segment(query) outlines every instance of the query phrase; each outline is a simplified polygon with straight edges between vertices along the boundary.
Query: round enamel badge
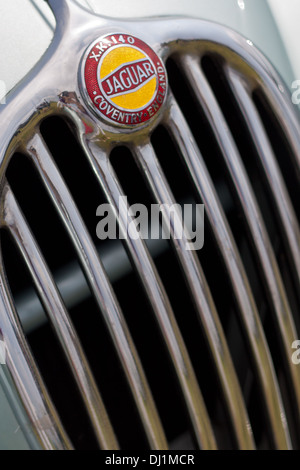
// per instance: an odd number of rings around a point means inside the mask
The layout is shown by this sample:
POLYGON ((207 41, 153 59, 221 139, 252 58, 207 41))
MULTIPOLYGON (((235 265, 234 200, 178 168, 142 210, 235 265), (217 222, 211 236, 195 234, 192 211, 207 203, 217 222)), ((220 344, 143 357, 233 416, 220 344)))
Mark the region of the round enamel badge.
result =
POLYGON ((100 37, 89 47, 83 59, 81 83, 85 96, 94 111, 105 120, 116 125, 133 127, 146 122, 156 115, 161 108, 165 100, 167 92, 167 79, 164 65, 155 52, 145 43, 137 37, 122 33, 114 33, 100 37))

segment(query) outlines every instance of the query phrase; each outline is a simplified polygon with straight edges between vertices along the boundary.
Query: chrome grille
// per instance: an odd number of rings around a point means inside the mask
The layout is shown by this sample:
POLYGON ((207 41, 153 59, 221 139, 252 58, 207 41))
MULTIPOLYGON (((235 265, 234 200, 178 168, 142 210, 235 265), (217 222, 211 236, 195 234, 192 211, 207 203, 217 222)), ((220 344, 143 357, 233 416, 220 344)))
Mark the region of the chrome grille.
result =
MULTIPOLYGON (((85 48, 101 28, 122 28, 142 37, 152 45, 166 62, 170 57, 177 64, 192 95, 195 108, 199 108, 210 130, 221 157, 225 175, 232 192, 232 199, 242 213, 245 230, 261 279, 276 340, 285 377, 279 376, 265 331, 267 326, 251 282, 249 269, 206 161, 201 152, 201 129, 191 125, 171 87, 167 106, 159 124, 165 128, 173 141, 191 183, 191 190, 205 205, 208 225, 216 245, 216 253, 211 253, 212 263, 216 254, 221 261, 255 377, 252 387, 261 400, 265 415, 265 425, 271 448, 290 448, 298 445, 300 401, 300 369, 291 362, 291 345, 298 337, 300 252, 296 201, 289 189, 253 93, 260 93, 266 101, 273 118, 281 128, 287 142, 289 166, 299 184, 299 123, 283 84, 266 60, 249 41, 222 27, 201 21, 166 20, 143 23, 110 22, 85 11, 72 1, 63 2, 49 1, 56 15, 57 27, 53 43, 39 65, 11 97, 1 116, 3 147, 1 154, 2 200, 2 228, 7 229, 20 251, 45 310, 70 366, 98 444, 103 449, 118 449, 118 432, 113 427, 74 325, 51 272, 5 175, 9 163, 16 151, 26 154, 36 169, 70 239, 99 311, 102 315, 117 354, 149 446, 153 449, 166 449, 169 445, 159 411, 153 398, 152 383, 148 380, 118 299, 88 229, 40 131, 41 122, 56 114, 69 122, 100 187, 117 214, 120 231, 124 233, 131 218, 126 204, 118 213, 119 198, 126 195, 110 159, 111 151, 121 143, 129 148, 154 200, 158 203, 175 203, 176 199, 170 187, 180 183, 169 181, 151 139, 153 127, 146 132, 113 136, 97 122, 81 102, 77 84, 76 67, 85 48), (282 272, 257 195, 224 110, 202 64, 205 57, 218 64, 224 82, 231 93, 241 120, 245 121, 261 171, 261 178, 270 198, 284 253, 288 262, 290 284, 282 272), (74 43, 80 46, 61 72, 61 60, 74 43), (87 126, 93 129, 92 137, 86 133, 87 126), (283 383, 288 384, 292 397, 287 393, 283 383), (287 419, 285 405, 290 407, 287 419)), ((185 249, 186 240, 177 237, 175 222, 171 228, 172 247, 184 276, 214 369, 228 421, 228 428, 235 446, 244 450, 265 445, 253 435, 245 388, 240 379, 232 352, 235 339, 230 339, 218 309, 199 254, 185 249)), ((195 371, 195 358, 191 358, 189 341, 182 332, 150 249, 141 237, 126 240, 126 251, 151 307, 153 317, 170 361, 189 421, 196 447, 212 449, 222 446, 217 424, 212 416, 195 371)), ((7 349, 7 375, 13 382, 31 424, 30 428, 44 449, 73 447, 44 383, 28 343, 1 263, 1 303, 0 330, 7 349)), ((163 218, 168 219, 168 212, 163 212, 163 218)))

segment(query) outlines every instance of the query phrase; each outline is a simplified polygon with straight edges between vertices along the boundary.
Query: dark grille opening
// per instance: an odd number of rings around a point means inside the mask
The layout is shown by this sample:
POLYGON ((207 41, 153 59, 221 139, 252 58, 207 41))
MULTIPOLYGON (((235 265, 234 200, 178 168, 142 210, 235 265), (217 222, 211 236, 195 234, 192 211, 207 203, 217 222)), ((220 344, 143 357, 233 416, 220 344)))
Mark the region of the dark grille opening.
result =
POLYGON ((212 422, 218 443, 219 449, 234 448, 235 445, 233 436, 231 434, 226 409, 222 400, 222 395, 220 394, 218 381, 214 369, 214 365, 207 347, 205 335, 202 331, 183 275, 178 264, 177 260, 172 252, 168 251, 162 256, 158 258, 156 264, 160 275, 170 300, 177 321, 182 335, 187 347, 194 369, 210 418, 212 422))
MULTIPOLYGON (((290 269, 289 257, 286 252, 281 233, 281 229, 274 212, 274 202, 265 179, 261 165, 242 114, 229 87, 219 62, 207 57, 202 63, 213 88, 237 145, 261 211, 277 260, 288 297, 292 312, 296 312, 300 310, 299 297, 299 292, 293 288, 293 282, 290 269)), ((290 189, 295 209, 299 204, 298 198, 295 197, 298 185, 295 180, 295 173, 292 169, 290 151, 278 125, 274 115, 268 106, 266 99, 258 89, 253 95, 253 99, 260 113, 267 131, 269 139, 283 174, 287 189, 290 189)), ((294 320, 299 333, 299 316, 294 315, 294 320)))
MULTIPOLYGON (((92 237, 94 242, 100 250, 100 257, 111 245, 110 241, 101 242, 96 235, 96 225, 100 219, 95 217, 97 205, 108 203, 86 157, 76 139, 69 125, 59 118, 55 117, 44 121, 41 126, 41 132, 68 186, 92 237), (60 142, 64 142, 63 147, 60 142)), ((148 448, 145 437, 136 409, 131 399, 125 379, 121 383, 120 376, 124 376, 117 361, 113 346, 108 350, 96 353, 97 346, 87 339, 87 348, 89 344, 91 362, 95 364, 95 372, 98 367, 93 358, 97 357, 101 358, 105 357, 109 368, 109 374, 103 378, 99 376, 100 383, 104 389, 103 398, 107 397, 107 409, 119 438, 121 448, 148 448), (130 429, 128 433, 128 422, 130 429)), ((138 303, 136 286, 137 282, 133 274, 115 283, 114 288, 126 319, 133 311, 136 318, 138 312, 147 310, 146 301, 138 303)), ((151 362, 153 351, 144 347, 151 328, 144 330, 144 336, 138 329, 133 318, 131 323, 136 331, 137 338, 143 338, 140 350, 147 352, 145 359, 151 362)), ((107 333, 106 327, 102 325, 101 343, 106 344, 110 343, 107 333)), ((162 375, 157 367, 155 381, 158 385, 158 379, 163 382, 162 375)), ((86 326, 87 333, 95 323, 95 319, 86 326)), ((127 174, 129 168, 124 167, 122 171, 127 174)), ((95 317, 95 309, 90 313, 95 317)), ((158 352, 162 349, 156 344, 158 352)), ((130 178, 131 186, 134 180, 130 178)), ((94 330, 99 331, 100 327, 94 330)), ((143 325, 146 323, 144 318, 143 325)), ((161 359, 158 363, 162 363, 161 359)))
MULTIPOLYGON (((291 149, 275 116, 270 107, 266 97, 258 90, 253 91, 253 101, 260 115, 274 153, 276 157, 295 211, 298 222, 300 220, 299 185, 298 178, 292 163, 291 149)), ((289 257, 286 254, 282 242, 282 238, 278 236, 280 229, 275 221, 276 232, 277 236, 275 245, 276 249, 277 259, 289 298, 292 310, 295 312, 300 311, 300 294, 297 288, 293 287, 293 280, 291 274, 289 257)), ((300 335, 300 315, 294 315, 295 322, 300 335)), ((272 213, 272 199, 268 202, 270 207, 269 212, 272 213)), ((259 190, 258 194, 264 193, 259 190)), ((267 193, 266 198, 269 197, 267 193)), ((269 217, 267 221, 271 218, 269 217)))
MULTIPOLYGON (((292 311, 300 333, 299 294, 293 283, 293 267, 279 225, 272 194, 267 185, 251 137, 223 70, 223 65, 230 65, 244 78, 259 87, 252 95, 253 103, 261 117, 299 219, 298 181, 291 162, 292 150, 262 90, 267 86, 257 75, 259 67, 254 47, 243 52, 240 38, 212 25, 209 39, 204 41, 174 41, 171 47, 179 52, 167 64, 171 87, 205 161, 211 179, 204 190, 208 207, 214 208, 214 201, 210 199, 210 190, 215 189, 232 232, 252 289, 271 353, 287 413, 289 430, 295 447, 300 439, 296 422, 292 389, 288 379, 290 373, 295 385, 297 376, 286 365, 289 358, 282 359, 280 334, 275 327, 273 299, 262 273, 262 266, 251 238, 242 205, 239 201, 214 133, 203 110, 196 103, 196 93, 188 86, 189 74, 192 82, 197 75, 192 58, 186 57, 187 72, 177 66, 183 53, 195 55, 196 49, 206 54, 199 63, 221 108, 240 153, 274 249, 292 311), (252 53, 253 71, 245 62, 252 53)), ((137 348, 171 448, 197 448, 186 409, 187 402, 175 376, 149 300, 141 287, 140 279, 120 242, 100 242, 96 235, 96 208, 107 200, 76 135, 76 123, 52 116, 40 123, 40 130, 75 201, 103 261, 111 259, 105 266, 137 348)), ((206 217, 204 248, 197 253, 220 317, 252 426, 257 447, 261 449, 273 447, 272 431, 279 447, 285 446, 286 435, 281 428, 276 386, 266 368, 267 383, 255 372, 264 366, 264 350, 259 331, 251 325, 248 333, 239 320, 246 314, 251 319, 251 300, 245 288, 240 297, 235 289, 244 283, 238 271, 240 262, 234 262, 235 249, 220 246, 224 232, 218 236, 206 217), (266 416, 274 415, 273 424, 266 416), (254 354, 255 347, 263 352, 254 354), (255 346, 250 348, 251 337, 255 346)), ((147 448, 148 442, 121 364, 100 309, 89 289, 79 299, 74 287, 72 293, 74 302, 67 307, 81 341, 122 449, 147 448)), ((236 448, 226 405, 223 401, 218 377, 200 325, 187 283, 171 244, 166 242, 155 248, 147 241, 155 264, 171 302, 180 331, 187 346, 220 448, 236 448)), ((69 266, 67 277, 71 282, 78 267, 75 250, 54 207, 28 159, 18 153, 12 157, 7 173, 8 180, 54 276, 69 266)), ((65 427, 77 449, 96 449, 97 445, 85 410, 61 348, 48 322, 37 324, 34 331, 26 331, 26 338, 65 427)), ((169 122, 168 109, 161 122, 167 127, 158 127, 151 136, 153 146, 177 202, 201 202, 184 164, 179 143, 189 151, 188 136, 179 128, 180 116, 173 107, 170 111, 174 122, 169 122), (170 140, 167 130, 179 130, 174 139, 178 147, 170 140)), ((130 203, 143 203, 149 206, 153 201, 152 193, 144 182, 142 173, 128 149, 120 147, 112 152, 110 159, 130 203)), ((23 298, 20 294, 35 291, 25 264, 6 231, 1 231, 1 244, 9 287, 16 302, 23 298)), ((19 122, 19 129, 12 138, 11 147, 23 141, 23 123, 19 122)), ((134 134, 129 146, 138 145, 144 131, 134 134)), ((27 117, 32 103, 32 96, 22 101, 27 117)), ((38 110, 41 116, 52 109, 46 101, 38 110)), ((18 386, 30 395, 30 386, 26 381, 18 386)), ((148 288, 157 294, 155 279, 151 279, 148 288)), ((166 54, 170 45, 162 42, 162 49, 166 54)), ((41 70, 41 75, 47 86, 52 87, 41 70)), ((277 91, 270 81, 270 91, 276 95, 277 91)), ((137 257, 142 254, 135 244, 137 257)), ((33 115, 34 125, 40 117, 33 115)), ((18 94, 12 104, 18 105, 18 94)), ((238 411, 238 402, 231 407, 238 411)), ((68 114, 67 107, 59 111, 68 114)), ((114 182, 108 178, 107 187, 114 182)), ((193 151, 190 160, 195 163, 193 151)))
MULTIPOLYGON (((189 425, 184 406, 175 375, 166 350, 162 341, 149 303, 146 299, 137 277, 133 273, 114 285, 121 306, 140 358, 164 429, 167 439, 170 444, 176 439, 181 437, 187 430, 189 425)), ((134 423, 130 422, 130 432, 135 435, 134 423)), ((137 448, 137 444, 133 442, 132 447, 137 448)))
POLYGON ((262 119, 263 123, 279 165, 292 201, 299 221, 300 219, 299 183, 299 181, 292 162, 293 160, 292 151, 284 133, 278 121, 269 104, 266 96, 257 88, 253 93, 253 101, 262 119))
MULTIPOLYGON (((100 311, 90 292, 90 298, 70 309, 69 313, 88 359, 120 444, 123 449, 135 447, 146 448, 145 437, 121 367, 100 311), (130 423, 130 432, 128 432, 128 423, 130 423)), ((11 160, 7 173, 7 178, 39 245, 49 267, 54 274, 77 259, 71 243, 49 198, 43 185, 29 160, 25 156, 17 154, 11 160)), ((27 335, 28 341, 54 403, 64 426, 76 449, 98 449, 75 383, 72 378, 59 344, 49 324, 39 328, 27 335)), ((31 278, 23 273, 27 271, 19 269, 22 261, 9 246, 5 245, 3 249, 8 273, 9 284, 13 290, 14 298, 18 298, 20 293, 26 292, 32 285, 31 278), (16 274, 15 266, 19 266, 16 274)), ((76 175, 72 179, 73 171, 69 171, 68 180, 75 193, 75 199, 81 200, 82 209, 93 206, 88 222, 94 233, 97 221, 95 215, 99 198, 89 199, 91 195, 83 199, 82 185, 76 183, 76 175)), ((72 146, 70 134, 66 133, 66 138, 60 141, 58 156, 61 160, 60 165, 72 146)), ((56 139, 61 121, 55 119, 52 134, 56 139)), ((52 121, 47 129, 50 141, 52 121)), ((81 159, 74 149, 73 159, 81 159)), ((64 134, 66 127, 62 125, 64 134)), ((93 187, 91 182, 88 187, 93 187)))
POLYGON ((123 146, 120 146, 113 149, 110 155, 110 161, 118 177, 125 195, 127 196, 129 205, 132 205, 136 203, 144 204, 148 208, 153 201, 153 198, 146 187, 129 149, 123 146))
MULTIPOLYGON (((125 284, 116 285, 119 300, 140 356, 147 377, 169 442, 171 442, 185 433, 189 427, 188 420, 181 394, 178 388, 177 381, 173 373, 173 367, 169 360, 167 351, 161 339, 151 307, 137 276, 133 272, 125 284)), ((136 203, 143 204, 149 209, 153 199, 147 188, 130 152, 126 147, 117 147, 111 152, 110 160, 117 175, 130 206, 136 203)), ((158 260, 165 259, 165 254, 158 256, 158 260)), ((165 273, 170 271, 166 269, 167 263, 164 263, 165 273)))
POLYGON ((75 259, 75 255, 65 231, 53 205, 50 200, 38 175, 33 166, 27 157, 21 154, 15 154, 11 160, 7 170, 6 176, 14 194, 35 237, 51 271, 54 271, 63 265, 75 259), (59 245, 60 249, 56 250, 59 245))
POLYGON ((2 229, 1 232, 1 249, 4 262, 5 270, 7 277, 10 282, 9 284, 11 292, 14 298, 20 291, 27 289, 31 284, 31 278, 23 262, 20 262, 20 255, 13 241, 10 236, 6 230, 2 229))
POLYGON ((75 382, 70 371, 64 354, 51 327, 47 326, 42 326, 27 336, 29 344, 31 348, 39 369, 42 376, 65 429, 69 436, 74 447, 79 450, 90 450, 98 448, 91 425, 86 415, 82 401, 75 382))
MULTIPOLYGON (((85 415, 80 397, 75 383, 72 377, 64 354, 61 349, 56 337, 49 325, 45 325, 27 336, 28 342, 51 397, 73 444, 79 449, 85 448, 90 449, 95 443, 93 433, 85 415), (81 429, 86 429, 84 435, 81 429)), ((2 231, 1 234, 1 243, 3 254, 4 264, 7 275, 10 288, 14 298, 18 295, 20 286, 20 280, 26 280, 27 287, 31 285, 31 280, 23 260, 14 244, 7 233, 2 231), (16 272, 16 265, 18 268, 16 272)))
MULTIPOLYGON (((206 55, 202 60, 202 67, 217 99, 237 145, 255 194, 260 209, 274 250, 278 260, 280 260, 286 267, 288 262, 284 262, 285 252, 279 230, 272 209, 272 201, 261 179, 261 174, 257 156, 247 128, 222 70, 221 60, 206 55)), ((257 306, 261 317, 277 374, 280 379, 280 384, 289 423, 293 427, 294 416, 290 412, 290 401, 293 397, 292 388, 285 377, 286 365, 281 356, 281 342, 280 335, 272 318, 267 293, 265 292, 264 281, 259 265, 255 262, 256 256, 252 249, 252 239, 247 243, 248 233, 239 222, 243 219, 229 217, 231 227, 240 251, 256 301, 257 306)), ((228 181, 229 187, 233 189, 233 198, 236 198, 230 177, 228 181)), ((219 163, 222 168, 222 157, 219 163)))
MULTIPOLYGON (((73 307, 69 312, 100 390, 114 429, 122 449, 137 448, 143 449, 147 448, 142 427, 130 394, 121 366, 101 315, 92 298, 73 307), (128 432, 128 423, 130 423, 131 432, 128 432)), ((73 379, 63 352, 51 327, 48 324, 40 327, 27 335, 27 339, 42 376, 64 426, 73 444, 77 450, 97 450, 98 446, 95 440, 92 427, 87 417, 76 385, 73 379)), ((20 293, 18 282, 20 278, 27 281, 26 286, 31 286, 31 281, 23 261, 6 232, 1 232, 1 239, 5 268, 14 299, 20 293), (15 266, 18 266, 17 276, 15 266)), ((124 286, 118 288, 124 290, 124 286)))
POLYGON ((187 173, 184 165, 178 157, 177 147, 173 143, 167 131, 163 125, 161 125, 156 128, 151 137, 151 141, 155 150, 158 159, 174 196, 175 200, 182 203, 186 202, 195 204, 197 198, 193 189, 192 180, 187 173))
MULTIPOLYGON (((72 309, 72 318, 79 335, 94 376, 99 388, 114 430, 117 436, 121 449, 147 449, 148 445, 146 441, 144 432, 123 371, 116 351, 109 334, 102 315, 97 308, 92 298, 91 298, 72 309)), ((124 279, 115 285, 121 284, 120 289, 126 289, 126 280, 124 279)), ((82 435, 86 433, 86 428, 82 425, 81 430, 82 435)))
MULTIPOLYGON (((261 164, 245 122, 232 92, 228 85, 219 59, 215 60, 209 57, 205 57, 202 62, 203 67, 214 91, 239 150, 261 212, 276 256, 291 305, 293 311, 299 311, 299 304, 296 300, 297 294, 291 290, 291 279, 289 269, 289 262, 281 235, 281 229, 274 211, 274 201, 266 183, 261 164)), ((294 204, 294 209, 299 213, 298 183, 296 174, 293 168, 291 150, 274 115, 266 98, 261 91, 257 89, 253 93, 253 101, 261 116, 271 145, 283 176, 286 187, 290 193, 291 200, 294 204)), ((294 319, 297 324, 298 319, 295 314, 294 319)))
MULTIPOLYGON (((268 188, 262 168, 252 140, 241 112, 238 106, 234 96, 226 80, 222 67, 220 58, 213 58, 209 56, 205 56, 202 61, 203 69, 210 83, 224 115, 239 150, 243 163, 245 167, 266 226, 277 261, 281 269, 282 277, 292 303, 291 307, 295 307, 299 311, 299 296, 297 292, 291 290, 292 281, 289 266, 289 258, 286 252, 281 235, 280 225, 274 211, 274 202, 268 188)), ((283 164, 286 168, 282 176, 289 175, 285 181, 287 189, 293 188, 294 196, 297 191, 297 185, 293 178, 295 178, 295 173, 291 167, 291 158, 287 158, 289 150, 282 137, 282 133, 275 125, 275 119, 274 115, 267 106, 266 101, 261 92, 258 91, 253 94, 255 103, 261 113, 268 133, 269 139, 279 163, 282 168, 283 164)), ((295 205, 299 207, 298 197, 294 197, 295 205)), ((299 320, 295 318, 296 323, 299 320)))

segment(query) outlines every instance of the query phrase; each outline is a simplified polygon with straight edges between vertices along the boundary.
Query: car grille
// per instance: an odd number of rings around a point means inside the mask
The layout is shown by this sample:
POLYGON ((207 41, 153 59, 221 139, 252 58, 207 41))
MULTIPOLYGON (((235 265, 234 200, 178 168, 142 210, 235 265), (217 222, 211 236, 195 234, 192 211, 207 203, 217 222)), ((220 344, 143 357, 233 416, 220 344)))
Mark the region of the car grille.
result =
POLYGON ((14 396, 15 410, 26 424, 29 444, 47 449, 95 448, 112 449, 136 447, 156 449, 179 448, 241 448, 299 448, 300 370, 292 361, 292 344, 299 336, 299 201, 300 149, 298 116, 292 108, 288 92, 272 67, 250 41, 216 24, 195 20, 162 20, 132 23, 106 20, 87 12, 74 3, 51 1, 58 25, 52 45, 24 83, 11 95, 1 115, 2 240, 0 333, 7 350, 5 376, 11 385, 6 392, 14 396), (78 90, 76 70, 85 47, 104 29, 129 31, 147 41, 166 62, 170 85, 168 101, 158 126, 145 132, 111 136, 105 128, 98 144, 95 135, 102 129, 82 102, 78 90), (172 225, 170 244, 137 238, 109 244, 95 238, 96 204, 106 201, 115 209, 121 233, 132 218, 126 205, 118 212, 119 196, 128 196, 128 202, 171 204, 188 200, 205 204, 205 245, 199 252, 185 250, 186 240, 176 236, 177 224, 172 225), (88 137, 90 127, 95 131, 92 138, 88 137))

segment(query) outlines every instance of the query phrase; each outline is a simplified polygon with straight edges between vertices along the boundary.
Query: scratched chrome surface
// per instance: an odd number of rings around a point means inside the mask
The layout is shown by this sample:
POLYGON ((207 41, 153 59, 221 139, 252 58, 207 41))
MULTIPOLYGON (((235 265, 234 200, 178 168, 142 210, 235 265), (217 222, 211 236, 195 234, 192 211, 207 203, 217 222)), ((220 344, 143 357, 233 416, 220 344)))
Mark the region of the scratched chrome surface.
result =
MULTIPOLYGON (((200 20, 168 19, 137 21, 122 21, 103 18, 84 9, 72 0, 50 0, 57 24, 53 42, 41 60, 17 89, 10 94, 0 117, 1 140, 0 161, 1 196, 1 226, 10 232, 20 250, 73 371, 100 447, 104 449, 118 449, 118 443, 108 416, 69 316, 45 262, 5 178, 6 167, 15 151, 22 151, 32 160, 69 234, 98 305, 106 321, 125 372, 150 448, 166 449, 168 444, 140 361, 117 300, 71 195, 61 177, 39 132, 39 123, 49 115, 58 115, 70 119, 79 141, 110 203, 116 209, 122 190, 109 162, 109 153, 114 146, 123 143, 129 146, 140 166, 144 170, 157 202, 173 203, 174 199, 149 140, 152 131, 161 121, 167 127, 183 156, 196 188, 204 201, 207 214, 230 280, 258 378, 275 448, 292 448, 280 391, 268 346, 242 261, 207 170, 179 107, 170 91, 164 111, 137 129, 117 128, 97 119, 84 102, 78 84, 78 73, 82 56, 88 45, 101 35, 115 31, 130 33, 148 43, 164 61, 171 55, 181 64, 212 127, 245 213, 249 232, 253 240, 271 299, 274 317, 281 332, 283 355, 288 357, 290 345, 297 335, 287 296, 261 214, 236 147, 208 83, 198 66, 199 57, 209 50, 225 58, 228 79, 245 115, 269 182, 290 256, 295 282, 300 284, 299 226, 273 154, 251 100, 251 92, 254 87, 260 87, 268 98, 293 150, 295 172, 300 175, 300 137, 298 117, 293 110, 283 83, 263 56, 244 38, 224 27, 200 20), (280 213, 282 197, 287 211, 280 213)), ((72 446, 48 394, 30 352, 9 291, 1 262, 0 321, 1 340, 6 344, 7 360, 6 375, 16 388, 29 420, 27 425, 41 446, 47 449, 68 449, 72 446)), ((187 409, 198 446, 205 449, 216 449, 216 439, 194 371, 165 290, 143 239, 127 240, 127 248, 151 303, 154 315, 162 332, 187 409)), ((199 262, 194 253, 185 250, 185 239, 177 239, 175 222, 171 235, 213 357, 238 447, 242 449, 256 448, 251 427, 224 333, 210 292, 199 262)), ((287 360, 288 373, 295 392, 295 413, 300 419, 300 371, 287 360)), ((128 208, 123 206, 118 219, 121 230, 125 230, 128 208)))

